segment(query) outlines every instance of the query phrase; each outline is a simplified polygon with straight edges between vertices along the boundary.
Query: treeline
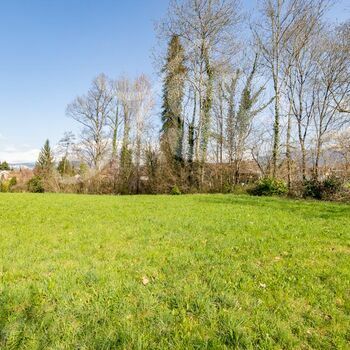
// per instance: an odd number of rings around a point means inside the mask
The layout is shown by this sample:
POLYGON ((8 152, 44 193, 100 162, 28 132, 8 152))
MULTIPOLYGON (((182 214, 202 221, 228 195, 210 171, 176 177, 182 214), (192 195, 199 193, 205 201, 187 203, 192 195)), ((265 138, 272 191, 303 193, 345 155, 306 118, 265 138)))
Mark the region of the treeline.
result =
POLYGON ((155 64, 162 80, 161 106, 157 109, 157 96, 149 79, 143 75, 133 80, 125 77, 114 80, 102 74, 94 79, 87 93, 75 99, 67 108, 67 115, 81 125, 81 133, 76 137, 68 132, 54 151, 59 164, 55 164, 48 143, 44 148, 35 170, 36 180, 43 190, 122 194, 131 193, 207 192, 230 192, 261 179, 260 186, 272 188, 271 193, 282 186, 286 192, 302 195, 324 190, 331 182, 331 192, 344 187, 350 178, 350 139, 349 135, 350 91, 350 22, 335 25, 329 18, 331 2, 323 0, 259 0, 259 7, 250 19, 236 0, 172 0, 164 20, 158 22, 157 29, 161 49, 156 54, 155 64))

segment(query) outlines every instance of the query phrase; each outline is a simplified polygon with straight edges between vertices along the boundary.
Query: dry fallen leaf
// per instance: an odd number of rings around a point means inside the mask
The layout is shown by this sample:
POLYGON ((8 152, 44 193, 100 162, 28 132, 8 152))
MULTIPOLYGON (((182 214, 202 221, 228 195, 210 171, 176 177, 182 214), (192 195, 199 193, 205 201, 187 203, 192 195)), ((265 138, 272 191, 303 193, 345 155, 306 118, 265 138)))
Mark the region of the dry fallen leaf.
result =
POLYGON ((260 288, 264 288, 265 289, 267 287, 266 284, 260 283, 260 288))
POLYGON ((142 283, 145 287, 148 283, 149 284, 150 281, 145 275, 142 279, 142 283))

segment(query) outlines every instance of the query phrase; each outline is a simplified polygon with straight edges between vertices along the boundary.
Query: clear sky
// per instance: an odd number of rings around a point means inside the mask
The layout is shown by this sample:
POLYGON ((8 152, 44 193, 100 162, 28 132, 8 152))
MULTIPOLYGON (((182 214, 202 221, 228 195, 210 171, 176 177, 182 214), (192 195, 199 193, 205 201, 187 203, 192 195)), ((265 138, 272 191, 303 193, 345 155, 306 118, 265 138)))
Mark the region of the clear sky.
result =
MULTIPOLYGON (((66 130, 77 130, 77 124, 65 116, 66 105, 78 95, 86 91, 93 77, 102 72, 113 78, 123 74, 134 76, 143 72, 155 79, 150 50, 157 45, 154 30, 154 21, 165 16, 168 0, 0 0, 0 160, 7 160, 11 162, 23 162, 35 160, 38 150, 48 137, 54 145, 66 130)), ((348 0, 341 0, 332 12, 332 16, 340 21, 350 17, 348 0)), ((245 7, 250 9, 254 8, 255 0, 241 0, 245 7)))

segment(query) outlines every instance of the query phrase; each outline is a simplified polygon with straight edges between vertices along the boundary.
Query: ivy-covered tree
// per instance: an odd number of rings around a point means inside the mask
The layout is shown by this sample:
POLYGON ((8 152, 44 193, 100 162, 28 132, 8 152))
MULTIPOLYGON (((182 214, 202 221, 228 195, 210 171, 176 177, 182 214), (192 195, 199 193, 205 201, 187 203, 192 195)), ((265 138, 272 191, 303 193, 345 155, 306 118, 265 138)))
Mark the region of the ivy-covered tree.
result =
POLYGON ((184 129, 183 106, 184 93, 186 73, 185 58, 185 54, 183 46, 181 44, 179 36, 173 35, 170 41, 165 65, 163 69, 163 72, 165 76, 163 86, 162 124, 162 147, 167 156, 181 163, 183 159, 183 145, 184 129))
POLYGON ((254 89, 252 85, 256 74, 258 61, 258 55, 256 55, 254 61, 253 66, 242 91, 237 113, 235 114, 234 127, 233 152, 234 156, 232 160, 235 168, 234 172, 235 182, 238 182, 240 174, 240 166, 243 159, 247 140, 251 132, 253 119, 257 115, 270 105, 275 98, 270 99, 267 103, 260 103, 259 98, 264 90, 264 86, 257 87, 254 89))

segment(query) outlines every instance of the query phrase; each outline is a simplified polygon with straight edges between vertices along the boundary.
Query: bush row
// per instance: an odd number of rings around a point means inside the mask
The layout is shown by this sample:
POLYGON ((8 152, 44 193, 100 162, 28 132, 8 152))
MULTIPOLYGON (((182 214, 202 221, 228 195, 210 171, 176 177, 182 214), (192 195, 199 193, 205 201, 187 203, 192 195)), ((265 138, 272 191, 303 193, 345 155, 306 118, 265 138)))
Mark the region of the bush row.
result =
POLYGON ((300 183, 293 184, 293 185, 289 190, 287 185, 283 180, 267 177, 258 181, 256 185, 249 189, 247 192, 252 195, 259 196, 283 196, 288 195, 292 197, 312 198, 319 200, 350 200, 350 186, 336 176, 332 175, 322 180, 308 179, 300 183))
MULTIPOLYGON (((329 200, 350 201, 350 184, 347 184, 339 178, 335 176, 330 176, 322 180, 309 179, 299 183, 294 183, 289 189, 285 181, 270 177, 265 177, 254 183, 250 184, 233 185, 222 189, 221 193, 244 194, 249 194, 255 196, 288 196, 296 198, 311 198, 319 200, 329 200)), ((33 193, 54 192, 94 193, 99 194, 106 194, 113 193, 113 183, 98 176, 82 180, 76 183, 65 183, 53 178, 49 181, 45 180, 39 176, 34 176, 27 182, 25 187, 17 182, 16 177, 0 182, 0 192, 7 192, 28 191, 33 193)), ((164 189, 161 193, 168 193, 174 195, 180 195, 183 193, 196 193, 177 185, 168 188, 168 190, 164 189)), ((141 193, 152 193, 145 188, 141 193)))

